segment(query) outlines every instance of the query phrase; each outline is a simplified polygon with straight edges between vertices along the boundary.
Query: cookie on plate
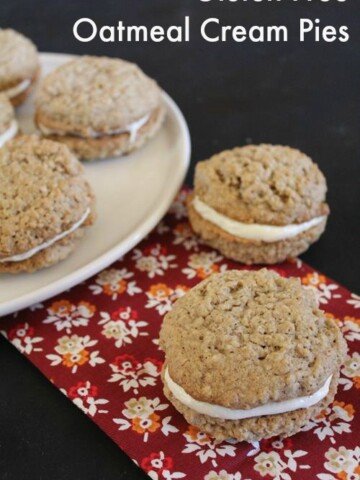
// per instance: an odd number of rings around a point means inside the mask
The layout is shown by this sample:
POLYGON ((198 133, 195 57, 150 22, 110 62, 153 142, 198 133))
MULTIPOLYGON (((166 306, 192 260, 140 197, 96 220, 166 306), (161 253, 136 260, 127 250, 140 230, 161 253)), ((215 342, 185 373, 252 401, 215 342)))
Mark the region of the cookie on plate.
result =
POLYGON ((346 353, 346 345, 338 326, 319 309, 313 292, 302 287, 298 279, 286 279, 271 271, 263 269, 259 271, 230 271, 213 275, 199 284, 176 302, 171 312, 166 315, 160 334, 160 344, 164 351, 166 360, 162 372, 165 395, 187 421, 216 439, 234 438, 238 440, 254 441, 278 435, 289 436, 297 432, 331 403, 337 390, 340 367, 346 353))
POLYGON ((35 136, 23 135, 9 142, 0 151, 0 272, 16 273, 34 271, 54 264, 66 258, 76 247, 79 241, 83 237, 87 227, 93 224, 95 218, 94 207, 94 196, 90 186, 83 176, 83 167, 66 146, 49 140, 42 140, 35 136))
POLYGON ((137 65, 118 59, 85 56, 80 57, 61 66, 47 76, 40 87, 36 105, 36 125, 45 137, 65 143, 82 159, 90 160, 126 154, 140 147, 159 130, 164 118, 165 110, 162 100, 161 90, 155 82, 144 74, 137 65))
POLYGON ((6 95, 14 106, 17 106, 24 102, 30 92, 33 85, 37 77, 40 68, 38 54, 36 47, 30 40, 18 32, 11 29, 0 29, 0 92, 6 95))
POLYGON ((205 243, 219 250, 225 256, 246 264, 273 264, 301 254, 320 237, 326 226, 329 210, 326 200, 327 187, 325 178, 315 163, 307 156, 298 150, 283 146, 263 145, 251 145, 222 152, 205 161, 198 163, 196 168, 194 193, 188 199, 189 219, 194 230, 205 243))
POLYGON ((5 143, 15 137, 18 132, 18 124, 15 118, 15 115, 13 107, 8 99, 4 94, 0 94, 0 148, 5 145, 5 143))

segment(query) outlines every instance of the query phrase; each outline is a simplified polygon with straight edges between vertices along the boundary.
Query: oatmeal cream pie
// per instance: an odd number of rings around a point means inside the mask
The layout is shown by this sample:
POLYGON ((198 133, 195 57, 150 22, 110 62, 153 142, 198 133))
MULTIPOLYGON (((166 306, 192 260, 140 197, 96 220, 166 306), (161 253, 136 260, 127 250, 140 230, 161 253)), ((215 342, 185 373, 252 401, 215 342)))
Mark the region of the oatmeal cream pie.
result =
POLYGON ((189 218, 194 231, 208 244, 230 258, 246 264, 271 264, 280 262, 303 253, 324 231, 329 213, 329 208, 326 202, 326 180, 316 164, 307 156, 298 150, 283 146, 263 145, 251 145, 222 152, 205 161, 198 163, 196 168, 194 193, 188 199, 189 218))
POLYGON ((54 264, 66 258, 76 247, 79 241, 83 237, 87 227, 93 223, 95 218, 94 207, 94 196, 90 186, 83 176, 83 167, 66 146, 49 140, 42 140, 35 136, 24 135, 8 142, 0 151, 0 272, 16 273, 24 271, 31 272, 54 264))
POLYGON ((47 76, 40 87, 36 105, 36 122, 39 129, 45 137, 65 143, 82 159, 90 160, 126 154, 140 147, 158 131, 164 119, 165 112, 160 89, 155 81, 146 76, 138 66, 120 59, 83 56, 61 66, 47 76))
POLYGON ((234 270, 212 275, 200 283, 176 302, 172 311, 165 316, 160 335, 160 344, 165 352, 165 361, 162 373, 165 395, 186 420, 211 436, 219 440, 234 438, 240 441, 254 441, 278 435, 291 437, 332 402, 337 389, 340 367, 346 353, 346 345, 338 326, 319 309, 314 293, 303 287, 298 278, 286 279, 269 270, 263 269, 259 271, 240 271, 234 270))
POLYGON ((40 69, 39 64, 38 52, 34 44, 27 38, 21 34, 11 29, 0 29, 0 92, 6 95, 14 106, 20 105, 27 97, 32 87, 40 69))
POLYGON ((5 145, 5 143, 15 137, 18 132, 18 124, 15 118, 15 115, 13 107, 8 99, 4 94, 0 94, 0 148, 5 145))

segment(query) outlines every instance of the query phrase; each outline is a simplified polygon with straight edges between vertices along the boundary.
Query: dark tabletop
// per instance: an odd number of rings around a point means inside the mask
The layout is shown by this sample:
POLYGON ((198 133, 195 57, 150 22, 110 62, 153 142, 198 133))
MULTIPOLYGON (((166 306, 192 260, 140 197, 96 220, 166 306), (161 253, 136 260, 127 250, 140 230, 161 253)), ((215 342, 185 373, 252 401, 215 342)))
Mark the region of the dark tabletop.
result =
MULTIPOLYGON (((223 149, 251 142, 279 143, 298 147, 313 157, 327 177, 329 189, 328 197, 332 212, 327 230, 322 239, 303 256, 304 260, 354 291, 359 288, 359 206, 359 87, 360 65, 358 37, 359 16, 357 0, 349 0, 345 3, 330 0, 329 4, 284 0, 278 4, 240 0, 236 3, 214 0, 209 4, 194 0, 0 0, 0 27, 12 27, 31 37, 41 51, 118 56, 138 62, 177 101, 189 123, 193 146, 192 163, 187 180, 191 184, 195 162, 223 149), (90 17, 100 25, 115 25, 120 18, 128 24, 167 25, 180 23, 185 15, 191 15, 192 35, 191 44, 105 44, 100 42, 80 43, 72 36, 73 23, 80 17, 90 17), (198 26, 208 17, 218 17, 223 24, 263 25, 286 24, 291 32, 288 43, 244 43, 210 44, 201 39, 198 26), (297 36, 299 17, 320 18, 322 25, 350 25, 351 40, 347 43, 317 44, 310 40, 301 44, 297 36)), ((113 480, 147 478, 102 432, 77 409, 4 339, 0 338, 0 479, 5 480, 66 480, 113 480)))

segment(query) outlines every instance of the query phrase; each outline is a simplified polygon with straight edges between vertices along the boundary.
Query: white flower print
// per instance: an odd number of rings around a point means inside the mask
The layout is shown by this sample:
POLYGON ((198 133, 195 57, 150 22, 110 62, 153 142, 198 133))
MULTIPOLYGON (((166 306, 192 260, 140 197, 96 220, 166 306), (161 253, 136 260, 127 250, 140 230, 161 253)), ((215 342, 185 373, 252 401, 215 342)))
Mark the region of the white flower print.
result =
POLYGON ((107 399, 99 398, 98 393, 98 387, 90 383, 90 380, 85 382, 79 382, 75 385, 69 388, 69 390, 64 392, 73 402, 80 409, 86 414, 93 417, 97 414, 105 414, 109 411, 100 407, 110 402, 107 399))
POLYGON ((306 455, 307 455, 307 451, 299 450, 293 452, 290 450, 286 450, 283 452, 284 458, 281 458, 280 454, 276 451, 262 452, 255 457, 255 463, 254 470, 260 473, 262 477, 270 476, 272 478, 276 480, 291 480, 291 475, 285 470, 289 470, 292 472, 296 472, 298 468, 301 469, 309 469, 310 465, 303 464, 299 465, 297 459, 306 455))
POLYGON ((199 243, 201 243, 199 239, 194 232, 188 222, 183 222, 176 225, 173 230, 174 237, 173 244, 176 245, 181 245, 187 250, 193 249, 197 251, 199 247, 199 243))
POLYGON ((184 295, 189 288, 183 285, 178 285, 172 288, 167 285, 163 283, 158 283, 160 284, 151 285, 150 289, 146 293, 148 300, 145 306, 147 308, 154 308, 158 311, 160 315, 164 315, 166 313, 171 310, 173 303, 179 298, 184 295))
POLYGON ((129 281, 135 275, 125 268, 121 269, 116 269, 112 268, 112 269, 102 271, 95 279, 95 285, 90 285, 89 287, 93 294, 97 295, 102 293, 109 296, 115 301, 120 295, 125 294, 132 296, 143 291, 137 286, 136 281, 129 281))
POLYGON ((356 309, 360 308, 360 296, 356 294, 352 293, 351 295, 351 299, 349 299, 348 298, 347 303, 351 305, 356 309))
POLYGON ((316 290, 315 293, 318 300, 320 304, 326 304, 332 299, 336 299, 341 298, 341 295, 337 293, 333 293, 339 288, 337 284, 320 284, 316 290))
MULTIPOLYGON (((58 339, 58 344, 55 348, 56 351, 61 355, 70 353, 75 353, 82 349, 83 347, 83 338, 78 336, 79 335, 72 335, 71 337, 68 336, 64 336, 58 339)), ((92 341, 94 342, 87 342, 87 346, 91 346, 97 343, 97 341, 92 341)))
POLYGON ((146 359, 142 364, 132 355, 125 354, 116 357, 110 364, 110 367, 113 372, 107 382, 117 383, 121 386, 124 392, 131 390, 133 390, 136 395, 139 391, 139 387, 150 386, 156 386, 156 379, 160 376, 161 370, 161 363, 154 359, 146 359))
POLYGON ((159 398, 149 399, 145 397, 140 397, 139 399, 133 398, 124 403, 126 408, 122 410, 123 417, 119 418, 114 418, 113 422, 118 425, 119 430, 123 431, 131 428, 135 432, 142 435, 144 442, 147 442, 150 434, 160 430, 164 436, 168 436, 169 434, 178 432, 178 429, 170 423, 172 417, 168 416, 162 419, 158 412, 168 409, 169 404, 161 404, 159 398))
POLYGON ((126 343, 130 343, 133 341, 129 337, 129 333, 124 322, 120 320, 116 321, 109 320, 104 326, 101 333, 108 339, 113 338, 115 339, 115 346, 119 348, 126 343))
POLYGON ((213 273, 219 272, 223 272, 227 270, 227 265, 221 265, 217 264, 224 258, 213 251, 211 252, 207 252, 195 253, 189 256, 188 267, 182 269, 182 273, 184 273, 188 279, 196 278, 204 279, 213 273))
POLYGON ((276 452, 261 452, 255 459, 255 463, 254 470, 260 473, 261 477, 270 476, 274 478, 279 476, 283 469, 282 463, 280 455, 276 452))
POLYGON ((138 312, 130 307, 120 307, 118 310, 114 311, 111 315, 106 312, 100 312, 101 319, 98 323, 103 326, 102 334, 108 339, 114 339, 116 348, 120 348, 126 344, 131 344, 133 340, 141 336, 148 336, 148 332, 140 331, 149 324, 138 319, 138 312))
POLYGON ((182 472, 177 471, 173 471, 173 461, 172 457, 165 456, 164 452, 160 451, 159 453, 152 453, 147 457, 144 458, 141 463, 141 466, 152 480, 158 480, 162 479, 167 480, 173 480, 182 478, 186 476, 186 474, 182 472))
POLYGON ((237 448, 227 442, 223 442, 211 438, 205 433, 195 427, 190 425, 188 429, 184 434, 184 436, 188 443, 185 446, 182 453, 194 453, 199 459, 202 464, 210 460, 214 468, 217 467, 217 463, 216 458, 219 456, 223 457, 228 456, 234 457, 237 448))
POLYGON ((45 357, 51 361, 51 366, 56 366, 60 364, 68 368, 71 368, 71 373, 77 373, 78 367, 88 363, 90 366, 94 367, 105 362, 105 360, 99 356, 99 351, 93 351, 91 352, 88 350, 99 342, 97 340, 93 340, 87 335, 83 337, 77 335, 65 336, 58 339, 58 343, 54 349, 58 354, 49 354, 45 357))
POLYGON ((328 437, 333 445, 335 442, 334 435, 336 434, 351 433, 351 427, 350 423, 353 419, 354 415, 354 409, 352 404, 346 404, 343 402, 334 401, 332 406, 325 409, 320 415, 308 422, 309 423, 300 429, 303 431, 308 431, 313 429, 314 434, 322 441, 328 437))
POLYGON ((37 345, 43 341, 42 337, 35 336, 35 329, 26 322, 25 323, 17 324, 14 328, 10 329, 7 334, 5 331, 0 332, 23 354, 29 355, 33 352, 41 352, 42 348, 37 345))
POLYGON ((327 461, 323 464, 327 471, 337 474, 336 477, 332 475, 325 473, 318 474, 317 477, 321 480, 337 480, 340 478, 348 480, 360 480, 360 470, 359 466, 360 456, 360 447, 357 447, 353 450, 347 449, 343 446, 340 446, 339 449, 330 448, 325 454, 327 461))
POLYGON ((344 385, 344 390, 350 390, 355 383, 357 388, 360 388, 360 355, 358 352, 354 352, 352 355, 348 355, 341 369, 341 373, 349 378, 340 378, 339 383, 344 385))
POLYGON ((125 403, 126 409, 123 410, 123 413, 126 418, 131 419, 138 417, 146 417, 152 413, 156 410, 162 410, 168 407, 164 405, 165 406, 161 407, 159 398, 149 399, 145 397, 140 397, 139 399, 133 398, 125 403))
POLYGON ((139 271, 147 273, 148 278, 153 278, 157 275, 159 276, 163 276, 166 270, 176 268, 177 266, 173 261, 176 257, 173 255, 167 255, 167 251, 165 247, 161 246, 160 244, 158 244, 145 248, 144 251, 138 249, 134 249, 134 253, 132 259, 136 262, 135 265, 139 271))
POLYGON ((242 478, 241 473, 239 472, 234 473, 236 474, 231 474, 224 470, 222 470, 218 472, 214 471, 211 471, 207 474, 205 475, 204 480, 241 480, 242 478))
POLYGON ((169 214, 172 214, 177 220, 188 217, 187 216, 187 211, 186 206, 185 204, 188 193, 185 191, 181 191, 176 198, 172 204, 169 210, 169 214))
POLYGON ((77 304, 72 303, 67 300, 61 300, 52 303, 50 307, 47 310, 48 315, 42 323, 49 324, 54 324, 57 331, 65 330, 69 335, 73 327, 87 326, 89 322, 89 319, 93 317, 96 311, 96 307, 88 302, 82 301, 77 304))
POLYGON ((348 356, 341 371, 345 375, 352 378, 359 376, 360 376, 360 355, 358 352, 354 352, 351 356, 348 356))
POLYGON ((99 405, 105 404, 109 401, 105 399, 98 399, 90 398, 86 400, 86 403, 83 399, 79 398, 75 398, 72 402, 86 414, 93 417, 98 413, 102 414, 107 413, 108 413, 108 410, 100 409, 98 409, 99 405))
POLYGON ((346 340, 350 341, 351 342, 356 341, 360 341, 360 319, 348 316, 346 316, 343 320, 342 331, 346 340))
POLYGON ((334 292, 339 288, 337 284, 330 284, 320 283, 316 286, 308 285, 304 287, 314 292, 315 295, 319 304, 326 304, 332 299, 336 299, 341 297, 341 295, 334 292))
POLYGON ((340 287, 336 284, 328 283, 328 279, 323 275, 319 273, 314 271, 315 272, 307 273, 301 280, 305 288, 306 288, 314 292, 317 299, 320 304, 327 304, 330 300, 335 299, 341 298, 341 294, 337 293, 336 291, 340 287))

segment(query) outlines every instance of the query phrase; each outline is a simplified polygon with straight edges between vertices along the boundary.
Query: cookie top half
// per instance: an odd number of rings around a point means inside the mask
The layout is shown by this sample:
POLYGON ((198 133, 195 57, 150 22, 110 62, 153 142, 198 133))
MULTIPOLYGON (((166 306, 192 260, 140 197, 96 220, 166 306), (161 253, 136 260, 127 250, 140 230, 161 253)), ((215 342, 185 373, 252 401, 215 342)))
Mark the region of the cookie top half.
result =
POLYGON ((84 56, 64 64, 48 75, 41 84, 37 99, 37 123, 49 128, 72 134, 77 134, 83 136, 91 136, 94 132, 104 134, 110 134, 135 122, 154 111, 161 103, 161 92, 155 81, 146 76, 138 66, 123 60, 104 57, 98 57, 84 56))
POLYGON ((345 351, 345 344, 337 325, 320 311, 313 292, 302 287, 298 279, 286 279, 273 272, 264 269, 259 271, 239 271, 235 270, 213 275, 199 284, 176 302, 172 311, 165 316, 160 336, 160 343, 164 351, 170 377, 190 395, 197 400, 236 409, 247 409, 273 402, 291 399, 312 394, 322 387, 329 377, 338 370, 345 351))
POLYGON ((264 145, 252 145, 225 151, 197 164, 195 176, 195 194, 205 203, 220 213, 238 222, 272 225, 285 225, 305 222, 313 218, 329 214, 329 208, 325 202, 327 187, 325 177, 314 162, 309 157, 298 150, 284 146, 264 145))
POLYGON ((33 42, 20 33, 10 29, 0 29, 0 90, 6 89, 16 85, 25 80, 32 80, 39 68, 38 52, 36 47, 33 42))
POLYGON ((93 203, 93 195, 90 187, 83 175, 83 167, 66 146, 49 140, 42 140, 35 136, 27 136, 23 135, 9 142, 0 151, 0 258, 20 254, 38 246, 71 228, 91 207, 93 203))

